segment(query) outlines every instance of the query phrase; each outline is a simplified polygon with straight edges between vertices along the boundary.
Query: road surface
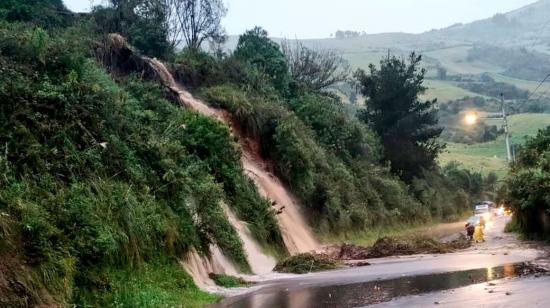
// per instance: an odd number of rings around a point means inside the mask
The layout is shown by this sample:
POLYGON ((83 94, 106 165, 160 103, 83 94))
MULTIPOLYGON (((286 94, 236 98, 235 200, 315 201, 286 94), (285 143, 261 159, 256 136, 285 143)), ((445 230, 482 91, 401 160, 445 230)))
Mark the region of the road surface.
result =
POLYGON ((542 288, 550 291, 550 278, 541 274, 534 274, 532 267, 523 265, 524 262, 543 262, 546 252, 535 245, 518 241, 514 235, 502 232, 508 218, 500 217, 486 225, 486 242, 477 244, 466 250, 449 254, 394 257, 368 260, 372 265, 363 267, 351 268, 301 275, 277 275, 260 277, 260 282, 252 288, 232 290, 233 294, 212 307, 357 307, 376 304, 380 307, 393 307, 408 306, 425 307, 431 305, 460 306, 467 305, 471 307, 498 304, 509 301, 511 306, 522 301, 519 297, 529 297, 531 306, 535 306, 544 301, 550 302, 550 293, 534 290, 542 288), (496 285, 486 290, 488 281, 495 281, 496 285))

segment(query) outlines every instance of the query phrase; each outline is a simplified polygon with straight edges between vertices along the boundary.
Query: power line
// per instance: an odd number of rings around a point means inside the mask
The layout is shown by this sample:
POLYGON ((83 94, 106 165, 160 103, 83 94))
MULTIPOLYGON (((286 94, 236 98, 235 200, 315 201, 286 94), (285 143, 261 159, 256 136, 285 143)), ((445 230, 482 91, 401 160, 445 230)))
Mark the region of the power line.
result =
POLYGON ((526 100, 527 101, 531 99, 532 97, 538 90, 543 84, 550 76, 550 73, 548 73, 544 79, 540 82, 533 92, 531 92, 531 93, 526 100))
MULTIPOLYGON (((542 34, 542 33, 550 23, 550 20, 547 20, 539 30, 532 45, 531 44, 531 48, 532 50, 539 41, 542 34)), ((534 91, 532 91, 528 97, 523 103, 524 103, 532 98, 533 96, 547 79, 550 77, 550 71, 545 77, 537 86, 534 91)))

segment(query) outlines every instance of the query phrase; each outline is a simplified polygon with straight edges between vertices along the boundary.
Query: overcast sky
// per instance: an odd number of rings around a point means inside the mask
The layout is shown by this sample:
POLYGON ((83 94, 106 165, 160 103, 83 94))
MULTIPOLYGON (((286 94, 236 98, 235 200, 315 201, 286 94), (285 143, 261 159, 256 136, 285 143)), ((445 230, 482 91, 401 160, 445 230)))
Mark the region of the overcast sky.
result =
MULTIPOLYGON (((432 29, 445 27, 458 22, 468 22, 489 17, 497 13, 503 13, 537 1, 535 0, 335 0, 224 0, 228 8, 228 13, 223 22, 229 34, 239 34, 255 26, 259 25, 268 30, 271 36, 306 38, 320 38, 327 37, 338 29, 347 30, 365 31, 369 33, 392 32, 403 32, 418 33, 432 29)), ((67 7, 74 11, 88 11, 92 3, 101 3, 101 0, 64 0, 67 7)))

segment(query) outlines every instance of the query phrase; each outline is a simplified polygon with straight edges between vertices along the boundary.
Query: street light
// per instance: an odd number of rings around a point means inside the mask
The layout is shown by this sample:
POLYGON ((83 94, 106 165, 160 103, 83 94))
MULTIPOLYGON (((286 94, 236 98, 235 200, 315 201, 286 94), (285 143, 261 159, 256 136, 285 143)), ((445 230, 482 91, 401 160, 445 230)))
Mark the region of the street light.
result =
POLYGON ((507 159, 510 164, 514 159, 511 146, 510 135, 509 127, 506 113, 504 103, 503 95, 501 92, 501 113, 497 114, 490 115, 482 117, 478 116, 478 114, 474 112, 468 112, 464 117, 464 122, 468 125, 473 125, 477 123, 479 119, 499 119, 503 121, 502 126, 504 130, 506 150, 507 152, 507 159))
POLYGON ((472 113, 467 113, 464 118, 464 122, 468 125, 472 125, 476 124, 479 119, 478 115, 476 113, 470 112, 472 113))

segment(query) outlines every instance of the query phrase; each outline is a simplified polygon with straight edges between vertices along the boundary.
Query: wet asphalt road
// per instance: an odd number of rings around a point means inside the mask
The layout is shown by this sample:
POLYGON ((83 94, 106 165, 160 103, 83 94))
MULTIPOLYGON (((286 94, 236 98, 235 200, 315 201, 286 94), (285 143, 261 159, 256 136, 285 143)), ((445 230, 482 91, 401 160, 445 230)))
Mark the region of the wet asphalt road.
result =
POLYGON ((359 307, 374 304, 394 306, 400 300, 415 296, 465 287, 503 278, 521 277, 533 275, 532 269, 525 267, 524 262, 531 261, 540 256, 542 251, 522 245, 513 235, 502 233, 507 219, 502 217, 489 224, 486 231, 486 242, 478 244, 464 251, 441 255, 423 255, 385 258, 369 260, 370 266, 299 275, 261 282, 253 288, 251 292, 227 298, 212 307, 292 307, 359 307))

